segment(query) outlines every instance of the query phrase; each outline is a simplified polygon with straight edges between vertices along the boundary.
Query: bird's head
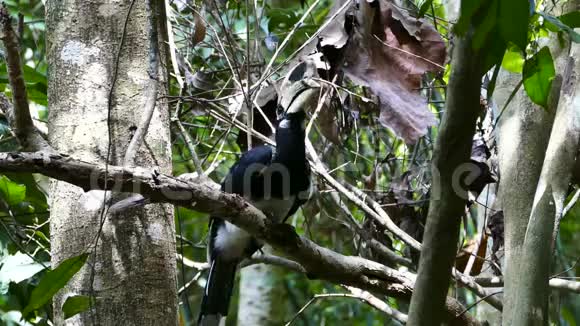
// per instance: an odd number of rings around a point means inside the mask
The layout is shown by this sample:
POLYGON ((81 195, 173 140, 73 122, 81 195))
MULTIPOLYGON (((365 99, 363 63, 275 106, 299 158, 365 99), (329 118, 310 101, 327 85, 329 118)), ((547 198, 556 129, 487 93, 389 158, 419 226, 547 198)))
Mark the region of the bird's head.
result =
POLYGON ((316 64, 313 60, 307 59, 294 67, 290 70, 284 79, 280 88, 279 105, 277 115, 279 120, 283 119, 289 116, 298 116, 305 117, 304 110, 316 104, 319 99, 321 84, 314 79, 318 76, 316 64))

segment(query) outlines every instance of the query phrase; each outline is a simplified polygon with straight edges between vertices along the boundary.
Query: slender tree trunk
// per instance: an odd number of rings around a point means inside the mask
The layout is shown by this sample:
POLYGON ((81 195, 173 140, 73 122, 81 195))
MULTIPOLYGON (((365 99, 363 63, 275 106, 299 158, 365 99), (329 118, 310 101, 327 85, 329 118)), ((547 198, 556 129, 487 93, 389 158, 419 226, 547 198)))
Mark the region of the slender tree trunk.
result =
MULTIPOLYGON (((486 188, 481 193, 478 198, 477 202, 482 204, 478 207, 477 212, 478 230, 482 230, 486 225, 490 217, 494 213, 497 208, 496 198, 497 190, 497 184, 488 184, 486 188)), ((473 314, 480 320, 485 320, 491 325, 501 325, 501 312, 483 300, 473 308, 477 311, 473 314)), ((491 262, 488 260, 483 263, 483 267, 478 277, 488 277, 490 278, 496 276, 491 267, 491 262)), ((496 298, 501 299, 502 287, 486 287, 489 293, 495 293, 496 298)), ((489 257, 492 250, 492 242, 490 238, 487 243, 486 257, 489 257)), ((499 260, 503 257, 502 253, 498 252, 499 260)))
MULTIPOLYGON (((105 162, 122 165, 126 149, 143 114, 144 98, 143 94, 150 77, 147 71, 149 51, 149 14, 144 1, 110 1, 82 0, 60 1, 48 0, 46 5, 49 75, 49 141, 57 150, 89 162, 105 162)), ((104 192, 95 190, 88 192, 64 182, 52 181, 50 197, 52 262, 53 266, 68 258, 86 251, 92 253, 88 263, 53 300, 56 325, 177 325, 177 309, 174 226, 172 206, 156 204, 111 216, 102 212, 104 192), (64 321, 61 307, 67 297, 78 294, 89 295, 96 299, 91 310, 64 321)), ((136 166, 157 167, 164 173, 171 173, 171 164, 168 104, 159 99, 144 144, 137 153, 136 166)), ((159 77, 159 96, 167 90, 164 69, 160 64, 159 77)), ((162 7, 157 7, 155 13, 163 23, 162 7)), ((159 36, 167 35, 160 31, 159 36)))
POLYGON ((433 183, 429 209, 419 266, 418 275, 411 301, 408 324, 413 326, 424 325, 438 325, 442 322, 446 322, 443 309, 448 290, 452 266, 456 256, 460 225, 467 197, 467 190, 462 188, 457 180, 461 173, 469 171, 464 169, 469 161, 476 120, 481 109, 480 102, 481 71, 478 58, 472 47, 472 32, 467 35, 458 39, 453 52, 451 77, 449 83, 445 111, 434 148, 432 167, 433 175, 433 183))
POLYGON ((241 269, 240 288, 240 295, 239 299, 237 325, 270 326, 279 325, 283 325, 286 316, 287 300, 287 296, 283 281, 284 270, 276 266, 265 264, 256 264, 241 269))

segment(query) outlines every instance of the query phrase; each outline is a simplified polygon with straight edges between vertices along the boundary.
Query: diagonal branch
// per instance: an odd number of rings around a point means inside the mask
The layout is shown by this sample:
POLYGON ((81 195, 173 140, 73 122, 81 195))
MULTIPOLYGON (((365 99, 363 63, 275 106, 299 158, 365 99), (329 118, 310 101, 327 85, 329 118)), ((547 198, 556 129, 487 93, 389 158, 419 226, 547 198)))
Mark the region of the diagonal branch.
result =
POLYGON ((25 151, 42 151, 53 152, 51 147, 34 126, 30 113, 28 102, 26 87, 25 85, 20 57, 20 48, 18 38, 12 26, 12 21, 10 16, 4 3, 0 8, 0 37, 5 45, 8 76, 12 93, 13 102, 13 106, 3 105, 6 110, 6 115, 10 123, 19 142, 25 151))
MULTIPOLYGON (((148 198, 153 202, 162 202, 192 208, 200 212, 222 216, 228 221, 240 227, 284 253, 287 258, 302 266, 309 277, 315 277, 335 283, 358 288, 369 292, 408 300, 411 295, 415 278, 413 274, 392 269, 379 263, 355 256, 346 256, 320 246, 308 239, 297 234, 292 226, 285 224, 274 224, 260 211, 243 200, 240 196, 219 191, 207 183, 187 181, 141 168, 131 168, 99 165, 77 160, 65 155, 36 152, 34 153, 0 153, 0 171, 40 173, 81 187, 86 191, 95 190, 103 190, 103 186, 107 184, 107 190, 139 193, 148 198)), ((448 297, 447 312, 454 316, 463 310, 462 306, 454 299, 448 297)), ((474 325, 473 318, 467 314, 461 316, 464 325, 474 325)))
POLYGON ((220 216, 232 223, 243 228, 255 236, 267 242, 304 267, 309 276, 321 278, 337 283, 350 285, 374 292, 401 298, 409 298, 413 283, 411 274, 396 271, 381 264, 358 257, 341 255, 329 249, 322 247, 307 239, 298 235, 289 224, 273 224, 258 210, 246 202, 239 195, 224 193, 216 190, 210 185, 182 180, 141 168, 132 169, 115 166, 106 167, 77 160, 65 155, 38 153, 0 153, 0 171, 41 173, 50 177, 71 183, 86 190, 103 190, 105 184, 108 190, 122 192, 137 192, 148 198, 153 202, 163 202, 192 208, 198 211, 220 216))

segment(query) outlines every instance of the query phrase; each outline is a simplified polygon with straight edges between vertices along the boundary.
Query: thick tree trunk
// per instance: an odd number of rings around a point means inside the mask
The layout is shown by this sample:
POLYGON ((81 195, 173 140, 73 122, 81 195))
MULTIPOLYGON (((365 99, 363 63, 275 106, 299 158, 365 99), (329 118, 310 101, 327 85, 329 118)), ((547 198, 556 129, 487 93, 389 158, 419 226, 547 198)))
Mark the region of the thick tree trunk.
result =
MULTIPOLYGON (((499 199, 504 213, 505 229, 505 251, 504 290, 503 295, 504 309, 502 313, 502 319, 503 325, 513 325, 513 314, 523 308, 516 305, 517 288, 531 285, 523 283, 522 272, 520 262, 524 262, 522 248, 539 180, 554 119, 557 103, 551 103, 550 108, 546 110, 532 103, 522 86, 505 110, 498 123, 498 131, 499 167, 501 179, 499 190, 499 199)), ((503 107, 521 77, 519 74, 512 74, 502 71, 499 76, 494 98, 499 108, 503 107)), ((548 43, 555 63, 557 72, 561 73, 564 69, 567 59, 568 45, 560 43, 555 34, 548 43)), ((552 14, 557 16, 561 11, 562 4, 554 8, 552 14)), ((557 99, 557 93, 553 95, 552 100, 557 99)))
MULTIPOLYGON (((561 96, 542 168, 531 210, 529 223, 526 230, 522 248, 522 262, 517 273, 520 277, 517 284, 516 295, 516 304, 518 308, 514 310, 513 325, 548 325, 549 319, 549 312, 548 308, 550 292, 549 286, 550 268, 552 260, 554 227, 556 217, 562 214, 577 153, 580 123, 580 88, 578 72, 580 68, 580 64, 576 56, 580 54, 580 48, 577 44, 573 44, 569 55, 565 52, 560 60, 567 64, 559 72, 556 98, 561 96), (565 80, 560 94, 560 86, 565 80)), ((553 111, 558 103, 554 103, 553 111)))
MULTIPOLYGON (((109 157, 109 164, 122 164, 126 149, 141 118, 145 99, 143 94, 150 77, 147 71, 149 51, 149 21, 145 1, 136 1, 132 7, 130 0, 112 2, 90 0, 50 1, 46 2, 49 75, 49 140, 56 150, 90 162, 104 162, 109 157), (118 55, 126 17, 129 17, 122 49, 118 55)), ((54 299, 55 324, 85 325, 177 325, 177 309, 174 226, 172 206, 156 204, 113 216, 101 215, 104 192, 95 190, 84 193, 82 189, 64 182, 53 181, 51 185, 51 225, 52 265, 56 265, 65 259, 87 251, 92 254, 88 263, 54 299), (64 321, 61 307, 68 296, 77 294, 89 295, 97 299, 91 310, 64 321)), ((159 99, 144 143, 137 155, 136 166, 158 167, 164 173, 171 173, 171 162, 168 107, 165 101, 159 99)), ((159 96, 167 89, 162 66, 159 72, 159 96)), ((154 14, 163 15, 160 6, 154 14)))
MULTIPOLYGON (((521 256, 521 249, 536 187, 545 153, 553 117, 552 112, 548 112, 533 104, 521 88, 506 109, 499 121, 499 167, 501 178, 498 196, 504 213, 505 233, 505 252, 504 289, 503 296, 504 308, 502 316, 504 325, 512 325, 509 321, 515 301, 515 285, 520 276, 517 272, 517 265, 521 256)), ((494 96, 499 108, 503 108, 505 102, 517 84, 520 77, 502 72, 498 78, 499 83, 494 96)))

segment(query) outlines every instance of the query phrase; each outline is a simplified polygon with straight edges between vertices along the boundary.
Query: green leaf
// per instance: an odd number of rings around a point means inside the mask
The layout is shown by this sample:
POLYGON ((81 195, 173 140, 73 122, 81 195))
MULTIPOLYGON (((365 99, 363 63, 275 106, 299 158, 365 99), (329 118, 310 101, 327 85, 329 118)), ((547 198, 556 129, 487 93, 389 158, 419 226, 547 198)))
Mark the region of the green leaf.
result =
POLYGON ((471 23, 473 17, 478 10, 485 2, 481 0, 461 0, 461 9, 460 18, 454 26, 454 32, 460 36, 464 35, 467 31, 471 23))
POLYGON ((90 299, 88 296, 79 295, 73 296, 68 297, 62 307, 62 311, 64 312, 64 318, 67 319, 77 314, 85 311, 89 309, 90 303, 90 299))
POLYGON ((30 173, 12 173, 8 172, 3 174, 14 182, 26 186, 26 196, 24 200, 29 202, 35 206, 35 210, 45 211, 48 206, 46 197, 44 192, 40 188, 34 176, 30 173))
MULTIPOLYGON (((489 35, 493 35, 492 31, 496 25, 498 16, 497 14, 498 8, 498 1, 493 0, 490 5, 489 9, 487 11, 483 20, 477 27, 475 30, 472 43, 473 49, 478 50, 484 47, 489 35)), ((492 38, 492 42, 497 41, 495 38, 492 38)))
POLYGON ((1 174, 0 179, 0 192, 10 206, 15 205, 23 201, 24 201, 26 193, 26 187, 17 183, 13 182, 5 176, 1 174))
POLYGON ((423 17, 431 7, 433 0, 427 0, 423 2, 423 3, 420 7, 419 14, 419 18, 423 17))
POLYGON ((521 52, 515 47, 511 47, 505 52, 502 63, 502 67, 506 70, 515 73, 522 73, 523 67, 525 60, 521 52))
POLYGON ((299 18, 293 10, 281 9, 276 9, 271 12, 269 16, 268 26, 268 30, 271 34, 277 30, 285 31, 293 26, 299 19, 299 18))
MULTIPOLYGON (((482 72, 484 73, 496 65, 501 64, 507 45, 501 38, 498 38, 486 43, 485 51, 481 51, 482 55, 482 72)), ((489 35, 493 35, 499 33, 497 25, 492 31, 489 35)))
POLYGON ((40 83, 46 86, 47 84, 47 79, 45 75, 37 71, 33 68, 27 65, 23 65, 23 76, 26 83, 29 84, 40 83))
POLYGON ((571 28, 576 28, 580 27, 580 11, 575 11, 559 16, 558 18, 561 22, 571 28))
POLYGON ((68 259, 64 261, 57 267, 53 270, 49 271, 45 275, 40 281, 37 287, 33 291, 31 295, 31 300, 22 312, 23 316, 27 316, 31 312, 47 304, 52 299, 53 295, 65 286, 68 282, 80 269, 85 263, 88 257, 88 252, 68 259))
POLYGON ((27 88, 27 95, 29 100, 38 104, 45 106, 47 106, 47 97, 45 89, 46 88, 41 86, 43 85, 36 84, 31 85, 33 86, 27 88))
POLYGON ((551 89, 552 81, 555 75, 555 69, 553 60, 550 51, 548 47, 543 47, 540 51, 524 63, 523 72, 523 81, 526 92, 532 101, 546 109, 548 109, 548 99, 551 89))
POLYGON ((500 34, 505 42, 512 42, 518 46, 519 46, 522 51, 525 51, 527 44, 527 36, 529 20, 529 0, 501 0, 499 10, 499 18, 500 34))
POLYGON ((569 326, 576 326, 576 319, 573 313, 566 307, 562 307, 560 312, 561 316, 561 318, 565 320, 569 326))
MULTIPOLYGON (((37 71, 33 68, 27 65, 24 65, 22 71, 24 80, 27 86, 34 84, 40 84, 45 86, 46 89, 47 83, 47 76, 37 71)), ((5 63, 0 65, 0 82, 5 84, 9 83, 7 68, 5 63)))
POLYGON ((566 32, 570 37, 571 41, 576 43, 580 43, 580 34, 574 31, 574 29, 565 24, 557 18, 548 14, 542 12, 538 12, 545 20, 547 28, 552 31, 555 32, 559 30, 566 32))

